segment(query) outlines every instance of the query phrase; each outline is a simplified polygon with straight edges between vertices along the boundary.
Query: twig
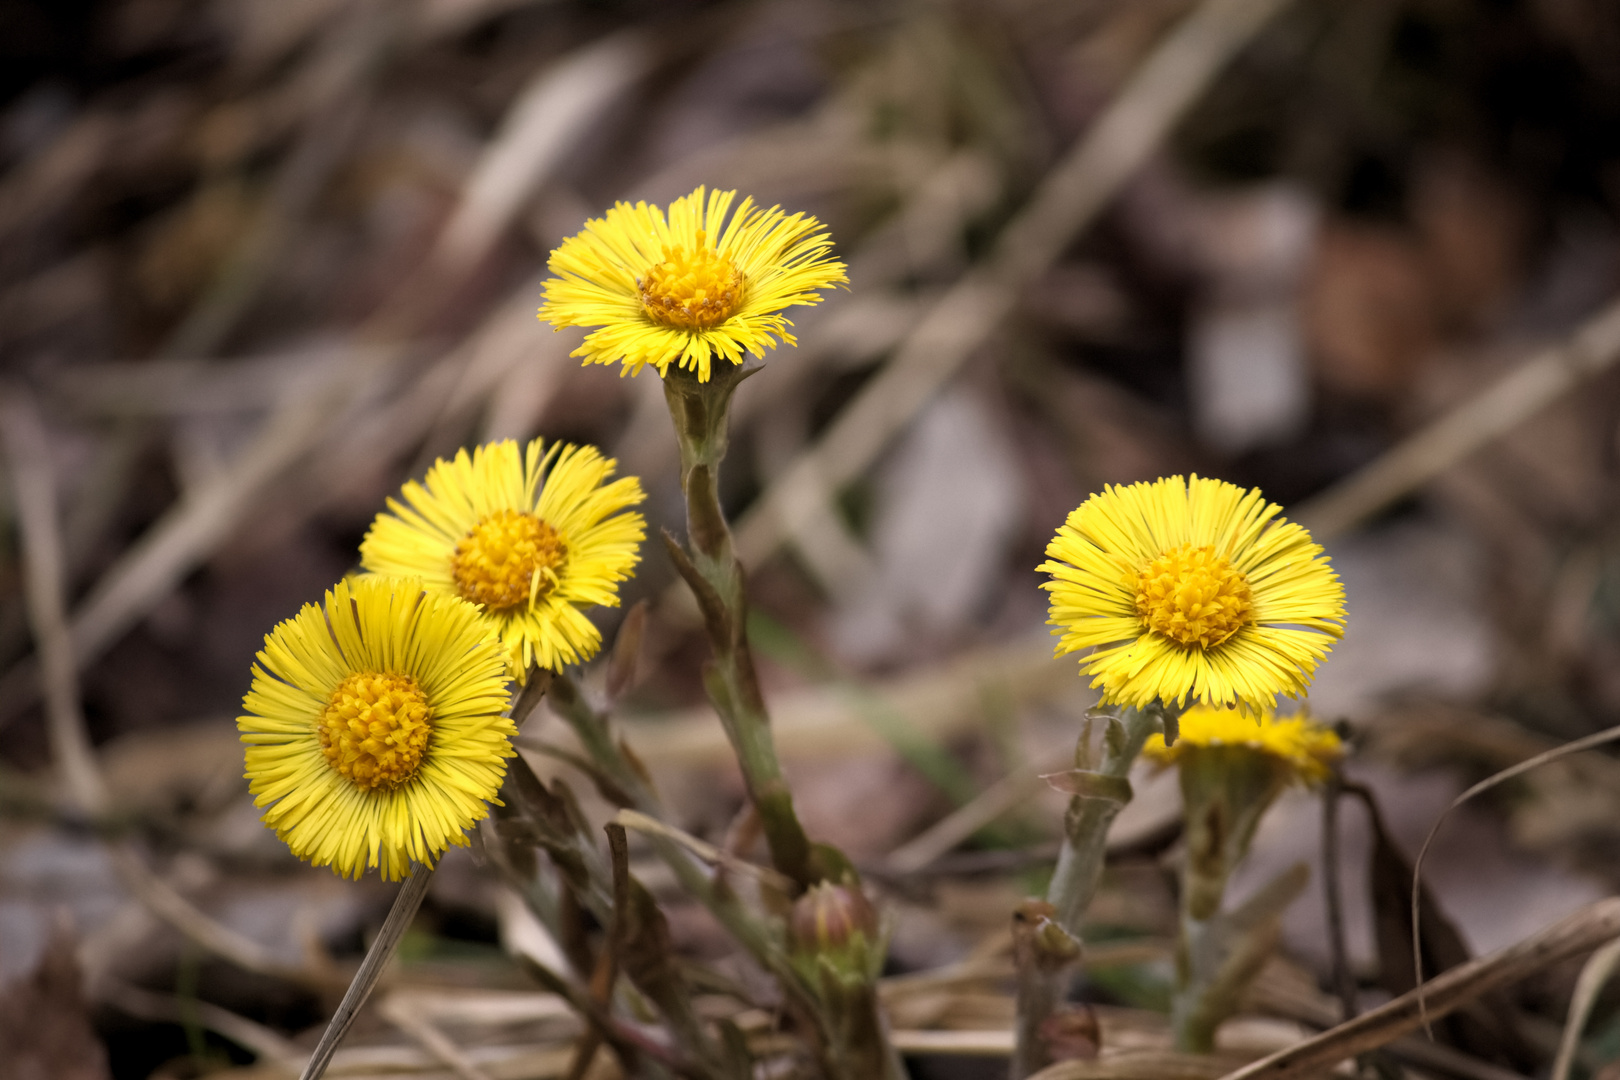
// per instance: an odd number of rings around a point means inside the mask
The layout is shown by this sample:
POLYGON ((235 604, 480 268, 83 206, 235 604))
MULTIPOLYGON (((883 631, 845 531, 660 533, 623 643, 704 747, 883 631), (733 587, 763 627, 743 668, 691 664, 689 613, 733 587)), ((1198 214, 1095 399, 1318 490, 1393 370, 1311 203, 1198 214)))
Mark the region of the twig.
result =
POLYGON ((1492 955, 1449 970, 1425 984, 1328 1031, 1225 1075, 1222 1080, 1292 1080, 1314 1075, 1341 1060, 1387 1044, 1422 1026, 1419 997, 1421 991, 1429 1017, 1438 1018, 1492 990, 1522 979, 1554 963, 1593 948, 1620 935, 1620 898, 1608 898, 1590 905, 1542 931, 1492 955))
POLYGON ((432 868, 418 866, 402 886, 379 933, 370 946, 362 963, 303 1071, 299 1080, 320 1080, 344 1036, 352 1025, 365 1001, 381 976, 399 941, 408 929, 427 892, 432 876, 432 868))
POLYGON ((86 730, 78 692, 74 652, 65 614, 65 573, 54 482, 46 435, 33 402, 20 389, 11 388, 0 403, 0 425, 22 537, 28 619, 37 643, 46 699, 46 716, 52 753, 73 802, 87 815, 97 815, 105 809, 106 793, 86 730))
POLYGON ((765 560, 839 489, 867 469, 887 444, 978 349, 1013 310, 1025 288, 1053 264, 1066 247, 1152 155, 1184 113, 1200 97, 1214 77, 1287 0, 1204 0, 1153 52, 1067 156, 1052 169, 1021 213, 1004 229, 987 263, 963 276, 914 327, 881 373, 869 382, 815 444, 771 486, 737 526, 736 553, 746 566, 765 560))
POLYGON ((1095 1061, 1068 1061, 1055 1064, 1034 1075, 1030 1080, 1216 1080, 1241 1057, 1229 1052, 1218 1052, 1214 1054, 1189 1054, 1166 1050, 1135 1050, 1107 1056, 1095 1061))
POLYGON ((1567 342, 1545 349, 1357 472, 1297 508, 1293 517, 1318 537, 1340 534, 1425 484, 1478 449, 1521 424, 1582 383, 1611 368, 1620 358, 1620 304, 1617 300, 1584 323, 1567 342))

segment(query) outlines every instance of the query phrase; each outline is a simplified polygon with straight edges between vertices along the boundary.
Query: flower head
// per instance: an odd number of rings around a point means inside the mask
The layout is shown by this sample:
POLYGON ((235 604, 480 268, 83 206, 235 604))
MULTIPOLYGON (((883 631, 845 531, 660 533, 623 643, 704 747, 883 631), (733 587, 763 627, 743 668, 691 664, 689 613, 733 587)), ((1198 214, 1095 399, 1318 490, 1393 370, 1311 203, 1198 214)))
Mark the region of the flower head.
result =
POLYGON ((1280 508, 1255 491, 1207 478, 1179 476, 1125 486, 1110 486, 1072 512, 1047 549, 1048 560, 1037 569, 1052 574, 1050 623, 1062 629, 1058 654, 1096 646, 1081 665, 1108 702, 1132 706, 1192 701, 1253 711, 1275 705, 1277 695, 1302 696, 1318 664, 1344 630, 1344 593, 1322 550, 1301 526, 1278 519, 1280 508))
POLYGON ((1175 764, 1187 754, 1213 747, 1246 749, 1269 757, 1286 766, 1293 779, 1307 783, 1318 783, 1328 778, 1332 766, 1343 754, 1342 743, 1332 730, 1303 716, 1277 718, 1268 711, 1258 718, 1243 715, 1236 710, 1195 706, 1182 714, 1179 720, 1179 735, 1173 746, 1166 746, 1163 735, 1152 734, 1143 748, 1143 756, 1162 765, 1175 764))
POLYGON ((540 317, 556 326, 598 327, 573 354, 588 363, 623 363, 623 372, 634 375, 649 363, 663 375, 670 364, 696 372, 700 381, 708 382, 714 356, 741 366, 745 352, 760 356, 780 340, 795 344, 783 308, 819 303, 819 291, 846 280, 844 264, 829 256, 832 241, 816 218, 802 213, 790 215, 775 207, 763 211, 748 197, 731 213, 736 191, 706 191, 703 186, 670 204, 667 215, 657 205, 620 203, 561 244, 550 256, 549 268, 558 276, 548 281, 540 317))
POLYGON ((340 583, 326 593, 323 607, 310 604, 271 631, 257 660, 238 726, 246 746, 246 776, 266 821, 298 857, 356 879, 370 866, 392 881, 404 877, 413 861, 429 865, 450 845, 465 845, 464 830, 484 817, 501 784, 515 727, 503 713, 508 705, 505 658, 476 607, 455 598, 424 593, 418 581, 371 579, 340 583))
POLYGON ((478 605, 492 622, 507 651, 513 674, 522 679, 531 664, 550 669, 589 659, 600 649, 601 633, 584 614, 592 606, 618 606, 618 584, 630 576, 637 561, 645 524, 641 514, 627 510, 645 498, 635 477, 611 480, 616 463, 591 447, 531 441, 524 450, 509 440, 460 451, 451 461, 438 460, 421 483, 409 481, 402 490, 403 502, 390 498, 361 543, 362 566, 374 574, 417 577, 432 592, 454 595, 478 605))

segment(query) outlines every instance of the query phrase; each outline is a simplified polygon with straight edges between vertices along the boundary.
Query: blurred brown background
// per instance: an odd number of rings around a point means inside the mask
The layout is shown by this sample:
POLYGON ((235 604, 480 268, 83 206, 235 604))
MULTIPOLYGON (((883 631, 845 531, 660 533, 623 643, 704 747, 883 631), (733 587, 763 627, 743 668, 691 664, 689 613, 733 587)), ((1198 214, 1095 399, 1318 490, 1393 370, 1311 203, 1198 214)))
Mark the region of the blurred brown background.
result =
MULTIPOLYGON (((389 893, 300 868, 258 824, 242 783, 232 720, 263 634, 354 566, 357 543, 389 492, 462 444, 534 436, 598 443, 649 487, 652 525, 680 527, 673 446, 658 384, 569 360, 579 336, 535 321, 549 249, 617 199, 666 201, 704 182, 819 215, 850 266, 851 287, 793 315, 801 345, 776 351, 740 392, 725 494, 744 534, 780 740, 811 831, 848 849, 900 906, 896 970, 947 963, 1003 929, 1013 900, 1039 885, 1062 799, 1027 779, 1067 754, 1089 696, 1071 661, 1051 662, 1035 563, 1065 513, 1102 485, 1192 470, 1259 487, 1286 506, 1320 496, 1598 315, 1620 290, 1620 6, 1600 0, 1297 0, 1228 45, 1203 42, 1218 71, 1179 104, 1143 65, 1196 5, 1180 0, 734 0, 718 3, 564 0, 0 0, 0 321, 7 479, 0 505, 0 925, 0 1024, 22 1025, 55 926, 80 950, 87 1003, 48 1011, 94 1025, 117 1077, 193 1076, 254 1055, 166 1002, 210 1001, 290 1038, 324 1016, 320 993, 208 958, 129 899, 96 836, 132 838, 171 885, 282 960, 356 954, 389 893), (53 501, 83 712, 116 808, 105 821, 72 813, 53 772, 19 541, 26 483, 42 478, 53 501), (1114 155, 1077 151, 1111 102, 1133 93, 1164 126, 1116 181, 1098 177, 1114 155), (982 318, 967 303, 978 282, 1013 290, 1008 306, 982 318), (982 820, 925 831, 987 790, 999 791, 982 820), (925 389, 886 379, 903 360, 925 389), (1024 266, 1025 235, 1053 249, 1024 266)), ((1602 371, 1468 442, 1468 453, 1322 527, 1349 594, 1350 632, 1321 673, 1313 707, 1355 733, 1355 764, 1409 848, 1462 783, 1620 718, 1620 380, 1602 371)), ((1438 896, 1474 950, 1504 946, 1615 884, 1620 798, 1613 759, 1599 755, 1543 770, 1461 817, 1432 867, 1438 896)), ((704 647, 655 543, 625 598, 653 601, 642 682, 626 709, 632 737, 695 833, 718 836, 742 797, 695 675, 704 647)), ((489 987, 521 984, 497 948, 503 917, 490 886, 458 852, 435 884, 411 961, 436 978, 489 987)), ((1160 856, 1173 841, 1174 785, 1143 780, 1102 924, 1150 937, 1169 926, 1160 856)), ((1344 852, 1352 966, 1371 986, 1380 962, 1359 812, 1344 852)), ((1305 795, 1261 835, 1252 876, 1317 851, 1316 812, 1305 795)), ((1314 891, 1289 916, 1292 956, 1325 977, 1321 897, 1314 891)), ((1163 962, 1124 966, 1096 1000, 1151 1004, 1166 984, 1163 962)), ((1620 1053, 1620 1017, 1600 1007, 1587 1065, 1620 1053)), ((1561 1005, 1553 984, 1521 1000, 1531 1041, 1561 1005)), ((918 1076, 998 1075, 1001 1065, 918 1057, 918 1076)), ((694 954, 724 951, 712 926, 672 914, 694 954)))

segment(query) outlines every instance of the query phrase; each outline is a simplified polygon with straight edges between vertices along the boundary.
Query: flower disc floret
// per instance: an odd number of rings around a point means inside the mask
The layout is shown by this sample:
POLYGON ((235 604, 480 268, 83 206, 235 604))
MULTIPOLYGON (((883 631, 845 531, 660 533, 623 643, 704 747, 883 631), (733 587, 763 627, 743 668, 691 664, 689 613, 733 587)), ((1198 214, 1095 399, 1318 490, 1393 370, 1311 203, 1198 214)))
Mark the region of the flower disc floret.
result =
POLYGON ((601 218, 593 219, 552 253, 548 265, 555 277, 547 281, 539 317, 555 326, 595 327, 573 354, 588 363, 623 363, 622 373, 634 375, 650 364, 663 376, 671 364, 696 373, 700 382, 707 382, 717 359, 741 366, 748 354, 761 357, 780 342, 795 344, 790 321, 780 313, 788 307, 818 304, 821 291, 846 281, 844 264, 831 256, 832 241, 816 217, 757 207, 749 197, 737 204, 736 191, 709 191, 701 187, 663 208, 645 203, 618 203, 601 218))
POLYGON ((394 788, 410 780, 418 770, 431 738, 431 706, 413 677, 383 672, 358 672, 346 677, 337 687, 320 718, 318 732, 322 753, 333 769, 361 789, 394 788))
POLYGON ((1048 560, 1037 569, 1050 574, 1050 623, 1060 629, 1059 655, 1090 648, 1080 665, 1107 703, 1139 707, 1160 703, 1184 706, 1190 701, 1252 712, 1274 706, 1279 695, 1302 697, 1317 667, 1344 631, 1344 591, 1321 549, 1303 528, 1280 517, 1281 508, 1265 500, 1259 491, 1208 478, 1176 476, 1151 482, 1105 488, 1073 511, 1047 548, 1048 560))
POLYGON ((599 649, 602 635, 585 614, 592 606, 618 606, 618 584, 632 576, 644 534, 644 519, 631 509, 645 498, 635 477, 612 479, 616 464, 594 448, 532 441, 524 448, 509 440, 458 452, 452 460, 437 460, 422 482, 409 482, 373 523, 361 545, 361 565, 371 574, 416 577, 426 589, 477 603, 506 649, 512 674, 522 680, 532 664, 551 670, 590 659, 599 649))
POLYGON ((1253 607, 1251 589, 1245 576, 1210 547, 1186 544, 1149 562, 1137 578, 1136 607, 1145 627, 1181 644, 1207 649, 1222 644, 1250 620, 1253 607))
POLYGON ((560 533, 535 515, 516 510, 500 510, 480 520, 456 546, 450 570, 460 597, 498 613, 531 602, 547 594, 559 582, 559 573, 568 553, 560 533))
POLYGON ((1285 765, 1293 780, 1309 784, 1320 783, 1329 777, 1333 764, 1343 756, 1343 743, 1333 731, 1302 714, 1280 719, 1268 711, 1257 717, 1246 716, 1235 710, 1198 706, 1184 711, 1179 720, 1179 734, 1175 744, 1167 747, 1161 734, 1152 735, 1144 746, 1143 756, 1161 765, 1175 764, 1188 754, 1207 748, 1235 748, 1265 755, 1285 765))
POLYGON ((698 230, 696 247, 666 246, 663 250, 665 260, 650 268, 638 283, 643 310, 652 320, 665 326, 690 330, 707 329, 724 322, 738 309, 742 301, 744 282, 742 273, 735 265, 708 246, 706 232, 698 230))

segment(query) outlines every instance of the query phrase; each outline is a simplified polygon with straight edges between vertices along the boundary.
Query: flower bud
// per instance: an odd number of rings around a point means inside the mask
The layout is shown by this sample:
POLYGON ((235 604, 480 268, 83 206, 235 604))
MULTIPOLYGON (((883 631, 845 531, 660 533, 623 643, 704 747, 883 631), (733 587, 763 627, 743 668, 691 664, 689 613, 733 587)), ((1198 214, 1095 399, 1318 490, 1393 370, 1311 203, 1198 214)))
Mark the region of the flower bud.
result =
POLYGON ((878 921, 875 911, 857 884, 837 885, 824 881, 812 887, 795 901, 790 918, 790 936, 795 951, 803 953, 831 953, 862 946, 877 939, 878 921))

